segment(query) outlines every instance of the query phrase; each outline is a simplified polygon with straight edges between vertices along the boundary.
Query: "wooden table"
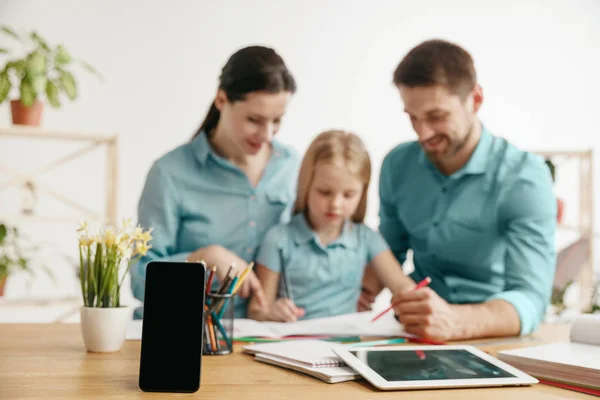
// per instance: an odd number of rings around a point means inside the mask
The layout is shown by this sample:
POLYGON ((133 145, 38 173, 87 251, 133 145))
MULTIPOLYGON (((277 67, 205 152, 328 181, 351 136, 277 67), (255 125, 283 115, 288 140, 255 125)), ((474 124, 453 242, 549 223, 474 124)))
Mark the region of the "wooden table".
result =
MULTIPOLYGON (((20 400, 117 399, 176 399, 247 400, 294 399, 390 399, 486 399, 573 399, 594 397, 541 384, 528 387, 437 390, 427 390, 404 392, 380 392, 364 381, 328 384, 316 379, 281 368, 253 361, 252 357, 241 353, 238 346, 234 355, 203 357, 201 389, 193 394, 144 393, 138 387, 140 341, 127 341, 120 352, 109 354, 86 353, 78 324, 0 324, 0 399, 20 400)), ((539 344, 543 342, 566 340, 568 336, 568 326, 545 326, 531 338, 519 339, 499 339, 500 343, 484 343, 480 348, 493 354, 498 350, 539 344)))

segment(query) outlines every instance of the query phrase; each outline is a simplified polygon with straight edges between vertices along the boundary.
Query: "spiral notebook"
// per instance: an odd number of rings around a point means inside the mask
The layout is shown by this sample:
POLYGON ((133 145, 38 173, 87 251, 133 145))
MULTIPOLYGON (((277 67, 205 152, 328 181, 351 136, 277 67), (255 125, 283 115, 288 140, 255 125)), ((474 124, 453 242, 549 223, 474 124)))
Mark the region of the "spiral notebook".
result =
POLYGON ((324 341, 308 339, 294 340, 270 343, 266 343, 244 346, 243 351, 248 354, 274 356, 281 360, 287 360, 298 363, 312 368, 333 367, 345 365, 339 357, 332 350, 334 347, 339 345, 335 343, 324 341))
POLYGON ((255 354, 255 360, 264 363, 274 365, 315 377, 329 383, 336 383, 362 379, 361 375, 357 373, 351 368, 346 366, 324 367, 313 368, 297 362, 281 359, 277 357, 264 354, 255 354))

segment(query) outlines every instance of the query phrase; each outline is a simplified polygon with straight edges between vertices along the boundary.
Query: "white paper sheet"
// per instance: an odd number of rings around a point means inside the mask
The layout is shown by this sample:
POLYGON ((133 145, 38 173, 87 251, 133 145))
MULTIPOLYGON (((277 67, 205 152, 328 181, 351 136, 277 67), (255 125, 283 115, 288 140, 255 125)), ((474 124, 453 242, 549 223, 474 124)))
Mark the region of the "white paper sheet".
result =
POLYGON ((375 322, 370 321, 378 313, 372 312, 354 313, 331 317, 299 321, 294 323, 260 322, 248 319, 236 319, 234 323, 234 338, 253 337, 278 338, 288 336, 300 335, 307 336, 317 335, 338 336, 370 336, 393 337, 401 336, 414 337, 404 331, 403 327, 394 317, 394 313, 390 311, 375 322))
MULTIPOLYGON (((253 337, 276 338, 298 335, 307 336, 317 335, 332 336, 350 336, 415 337, 404 331, 403 327, 394 317, 394 313, 390 311, 375 322, 370 321, 378 313, 374 312, 353 313, 339 316, 306 320, 293 323, 261 322, 249 319, 234 319, 234 338, 253 337)), ((141 340, 142 326, 142 320, 132 320, 129 325, 126 340, 141 340)))

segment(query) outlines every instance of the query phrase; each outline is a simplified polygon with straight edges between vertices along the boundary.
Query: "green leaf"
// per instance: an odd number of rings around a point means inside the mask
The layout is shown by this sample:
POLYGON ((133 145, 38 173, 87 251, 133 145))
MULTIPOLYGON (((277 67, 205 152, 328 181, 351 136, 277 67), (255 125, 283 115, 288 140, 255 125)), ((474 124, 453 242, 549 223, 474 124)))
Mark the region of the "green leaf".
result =
POLYGON ((6 26, 2 26, 0 29, 0 31, 7 35, 12 37, 12 38, 22 42, 22 40, 20 36, 15 32, 11 29, 6 26))
POLYGON ((31 32, 30 36, 31 38, 34 42, 35 43, 44 50, 49 52, 51 51, 50 48, 45 40, 40 37, 36 32, 31 32))
POLYGON ((61 75, 59 79, 62 88, 70 99, 73 100, 77 97, 76 83, 74 78, 72 74, 67 71, 62 71, 61 75))
POLYGON ((46 58, 43 54, 37 51, 28 55, 26 62, 26 73, 33 76, 37 75, 41 75, 45 73, 46 67, 46 58))
POLYGON ((71 56, 68 52, 62 45, 58 45, 56 49, 55 57, 55 61, 57 65, 63 65, 67 64, 72 60, 71 56))
MULTIPOLYGON (((6 70, 5 72, 1 73, 0 74, 0 103, 4 102, 4 101, 7 97, 10 91, 11 87, 11 83, 6 70)), ((3 224, 2 227, 6 228, 3 224)))
POLYGON ((0 54, 8 54, 9 52, 9 50, 2 48, 0 48, 0 54))
POLYGON ((5 70, 12 68, 14 69, 18 77, 21 78, 25 75, 26 71, 26 64, 25 60, 20 60, 16 61, 12 61, 7 63, 5 70))
POLYGON ((2 224, 0 224, 0 244, 2 244, 7 234, 7 230, 6 225, 2 224))
POLYGON ((19 266, 24 270, 30 270, 29 265, 29 264, 28 260, 22 257, 20 257, 18 261, 19 266))
POLYGON ((48 80, 46 84, 46 95, 51 106, 55 108, 59 108, 61 104, 60 105, 59 96, 59 91, 58 87, 55 83, 50 80, 48 80))
POLYGON ((95 75, 102 81, 103 81, 103 78, 101 74, 92 66, 88 63, 80 60, 79 62, 83 68, 87 70, 89 72, 95 75))
POLYGON ((46 88, 47 79, 45 75, 36 75, 38 76, 33 76, 30 78, 30 82, 34 91, 35 91, 36 95, 44 92, 46 88))
POLYGON ((36 98, 36 95, 30 83, 25 79, 24 78, 21 82, 20 89, 20 100, 23 105, 27 107, 31 106, 34 102, 36 98))

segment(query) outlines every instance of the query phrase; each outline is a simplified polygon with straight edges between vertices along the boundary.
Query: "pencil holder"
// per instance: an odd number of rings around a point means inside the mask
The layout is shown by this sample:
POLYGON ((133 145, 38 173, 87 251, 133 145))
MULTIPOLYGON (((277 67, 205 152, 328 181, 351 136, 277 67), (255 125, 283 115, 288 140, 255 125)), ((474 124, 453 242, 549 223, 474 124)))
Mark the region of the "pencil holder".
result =
POLYGON ((234 312, 234 294, 219 294, 214 292, 208 294, 206 303, 203 345, 203 354, 208 355, 224 355, 232 353, 233 349, 233 334, 234 312))

